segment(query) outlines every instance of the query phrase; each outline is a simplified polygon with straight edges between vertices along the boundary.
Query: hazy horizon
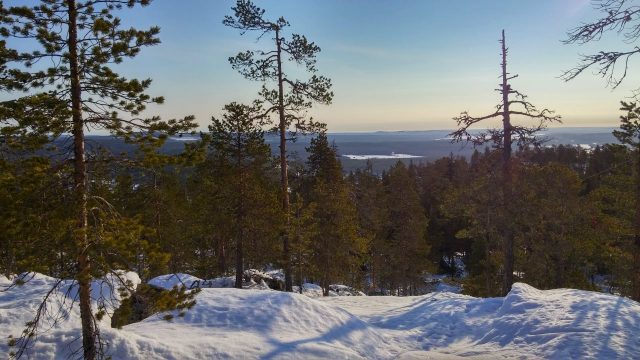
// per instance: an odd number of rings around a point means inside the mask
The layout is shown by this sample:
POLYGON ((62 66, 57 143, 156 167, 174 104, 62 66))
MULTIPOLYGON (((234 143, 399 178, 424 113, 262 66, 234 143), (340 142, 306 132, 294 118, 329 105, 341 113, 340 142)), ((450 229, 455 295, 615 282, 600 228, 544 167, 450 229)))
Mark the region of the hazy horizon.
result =
MULTIPOLYGON (((565 82, 559 78, 563 71, 575 66, 581 53, 625 49, 622 39, 613 32, 597 42, 581 46, 561 44, 568 30, 584 22, 595 20, 599 16, 587 0, 544 0, 532 2, 498 2, 487 0, 451 2, 404 1, 400 4, 388 1, 366 1, 312 0, 301 2, 292 0, 272 1, 258 0, 257 5, 265 9, 267 18, 285 17, 291 24, 286 34, 297 33, 305 35, 322 48, 317 60, 318 71, 333 81, 334 101, 330 106, 315 106, 308 114, 325 123, 332 132, 439 130, 455 127, 454 117, 467 110, 475 116, 491 113, 501 98, 494 90, 498 82, 500 55, 498 40, 501 30, 505 28, 509 57, 509 72, 520 76, 512 81, 514 88, 528 95, 528 99, 538 107, 552 109, 563 118, 563 127, 616 127, 619 121, 619 102, 631 96, 640 75, 635 69, 638 59, 631 58, 629 76, 617 90, 608 89, 604 80, 588 71, 572 81, 565 82)), ((233 1, 192 0, 187 2, 153 1, 150 6, 119 12, 125 26, 133 25, 140 28, 159 25, 161 44, 145 49, 135 58, 113 67, 124 76, 154 79, 148 94, 165 96, 166 104, 150 107, 145 115, 158 115, 166 119, 195 114, 200 130, 205 130, 212 116, 220 116, 223 105, 233 101, 248 102, 256 98, 260 84, 246 80, 230 67, 227 58, 247 49, 268 49, 271 44, 268 36, 256 43, 256 34, 243 34, 222 24, 223 16, 232 14, 233 1)), ((32 4, 32 0, 15 0, 19 4, 32 4)))

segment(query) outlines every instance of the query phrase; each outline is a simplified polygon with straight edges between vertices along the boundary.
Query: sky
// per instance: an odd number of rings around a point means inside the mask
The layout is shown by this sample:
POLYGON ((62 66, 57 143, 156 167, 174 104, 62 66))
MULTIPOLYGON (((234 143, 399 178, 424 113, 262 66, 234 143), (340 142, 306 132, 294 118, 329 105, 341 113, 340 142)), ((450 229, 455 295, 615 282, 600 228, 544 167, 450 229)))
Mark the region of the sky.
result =
MULTIPOLYGON (((499 82, 500 46, 498 42, 501 30, 505 28, 509 50, 509 72, 520 75, 511 84, 540 108, 551 108, 563 117, 563 126, 618 126, 619 102, 629 97, 638 82, 640 70, 632 60, 628 79, 616 90, 606 87, 606 82, 589 71, 568 83, 559 78, 563 71, 577 64, 580 53, 629 48, 615 33, 597 43, 584 46, 561 44, 568 30, 583 22, 595 20, 598 15, 588 0, 459 0, 455 1, 387 0, 259 0, 255 3, 266 10, 266 18, 273 19, 283 15, 290 23, 289 33, 301 33, 321 47, 317 65, 320 74, 331 78, 335 95, 331 106, 316 105, 310 113, 315 119, 327 123, 330 132, 360 131, 452 129, 456 123, 451 119, 467 109, 472 115, 490 114, 501 97, 494 90, 499 82)), ((161 27, 161 44, 142 51, 140 55, 118 66, 117 70, 128 76, 154 79, 149 94, 166 96, 166 104, 151 107, 147 113, 169 118, 194 114, 203 130, 213 116, 220 116, 223 105, 233 101, 248 102, 256 98, 259 84, 245 79, 230 67, 227 58, 247 49, 270 49, 272 41, 268 36, 256 42, 257 33, 241 33, 222 24, 223 16, 232 14, 233 0, 155 0, 147 7, 119 12, 125 24, 140 28, 156 25, 161 27)))

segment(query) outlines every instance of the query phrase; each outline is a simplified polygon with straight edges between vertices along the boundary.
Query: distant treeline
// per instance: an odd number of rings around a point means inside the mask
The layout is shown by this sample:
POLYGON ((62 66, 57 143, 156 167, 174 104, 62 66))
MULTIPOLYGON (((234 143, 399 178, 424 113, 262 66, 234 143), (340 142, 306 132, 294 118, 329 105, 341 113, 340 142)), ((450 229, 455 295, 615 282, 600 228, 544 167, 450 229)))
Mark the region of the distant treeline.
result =
MULTIPOLYGON (((500 230, 508 226, 515 232, 515 279, 540 288, 570 287, 595 290, 604 278, 612 291, 628 294, 632 276, 633 218, 633 151, 622 145, 603 145, 590 151, 570 146, 528 149, 517 153, 514 162, 514 197, 510 206, 503 206, 500 196, 500 151, 475 151, 470 158, 448 156, 432 162, 406 165, 400 161, 379 175, 369 168, 344 174, 335 149, 323 133, 310 142, 308 159, 303 163, 292 163, 289 171, 291 263, 295 284, 314 280, 327 291, 330 284, 344 283, 371 293, 415 294, 422 286, 424 272, 456 271, 440 260, 462 253, 469 276, 462 280, 465 293, 482 296, 500 295, 502 264, 500 230)), ((133 269, 146 278, 169 272, 187 272, 206 279, 248 268, 280 267, 283 261, 281 237, 285 221, 280 208, 278 165, 263 137, 256 137, 236 148, 232 140, 213 132, 206 142, 193 147, 190 156, 161 155, 156 152, 140 152, 138 161, 115 161, 99 150, 88 157, 89 231, 96 273, 102 273, 101 264, 133 269)), ((6 275, 35 270, 55 277, 72 277, 74 273, 73 236, 74 230, 72 166, 46 156, 0 160, 0 272, 6 275)))

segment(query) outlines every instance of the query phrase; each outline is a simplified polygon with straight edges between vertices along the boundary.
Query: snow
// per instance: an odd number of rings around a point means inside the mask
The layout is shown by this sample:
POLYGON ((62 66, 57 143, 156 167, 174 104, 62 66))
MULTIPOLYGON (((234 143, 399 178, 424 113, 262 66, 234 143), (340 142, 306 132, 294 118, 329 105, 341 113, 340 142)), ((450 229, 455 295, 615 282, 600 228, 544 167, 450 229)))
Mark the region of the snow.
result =
MULTIPOLYGON (((371 296, 341 296, 317 298, 290 293, 249 289, 205 288, 196 296, 197 304, 181 318, 176 311, 172 320, 166 321, 161 313, 118 330, 101 323, 102 338, 108 343, 106 352, 114 359, 262 358, 266 359, 323 358, 411 359, 508 358, 534 358, 557 359, 580 358, 617 359, 640 358, 640 303, 613 295, 569 289, 539 290, 518 282, 506 297, 483 299, 447 292, 411 297, 371 296)), ((31 319, 37 304, 56 280, 37 273, 31 281, 0 293, 0 337, 6 339, 10 334, 19 335, 25 322, 31 319)), ((39 336, 29 355, 30 359, 66 358, 79 342, 68 344, 79 336, 80 319, 76 308, 67 312, 67 321, 46 326, 47 331, 39 336)), ((194 280, 186 276, 166 277, 162 284, 168 287, 172 282, 194 280)), ((0 354, 8 352, 6 341, 0 341, 0 354)), ((95 294, 99 288, 99 282, 94 282, 95 294)), ((127 273, 132 282, 137 276, 127 273)))
MULTIPOLYGON (((179 287, 184 285, 187 289, 200 288, 233 288, 235 285, 235 276, 225 276, 204 280, 189 274, 179 273, 162 275, 154 278, 148 281, 148 284, 157 288, 169 290, 177 286, 179 287)), ((243 289, 271 290, 269 286, 265 281, 278 281, 284 285, 284 274, 282 270, 278 269, 267 271, 262 271, 254 269, 248 269, 243 272, 245 280, 243 284, 243 289)), ((329 285, 329 296, 364 296, 364 293, 348 286, 337 284, 329 285)), ((323 297, 322 288, 318 285, 311 283, 302 283, 303 294, 309 297, 323 297)), ((293 292, 299 293, 299 286, 294 286, 293 292)))
MULTIPOLYGON (((567 289, 541 291, 522 283, 516 283, 510 293, 504 298, 481 299, 450 293, 434 293, 418 297, 394 298, 390 297, 328 298, 322 299, 351 312, 370 324, 383 330, 408 351, 433 351, 460 356, 483 356, 493 358, 534 358, 557 359, 581 358, 608 359, 631 359, 640 357, 640 341, 637 336, 640 331, 640 304, 629 299, 600 293, 567 289)), ((413 354, 419 359, 419 352, 413 354)))
POLYGON ((0 289, 8 286, 12 283, 10 279, 3 275, 0 275, 0 289))
MULTIPOLYGON (((77 283, 72 280, 60 280, 38 273, 24 273, 19 275, 11 282, 0 280, 3 284, 0 290, 0 354, 9 354, 7 342, 10 335, 17 339, 24 329, 27 322, 32 321, 40 304, 49 291, 53 289, 46 303, 46 310, 43 314, 39 329, 40 333, 37 337, 34 345, 26 354, 28 359, 36 359, 69 358, 81 343, 73 340, 80 338, 80 316, 77 304, 77 283)), ((91 285, 92 306, 94 313, 103 307, 106 311, 105 316, 98 322, 101 330, 106 330, 106 336, 109 336, 111 317, 113 311, 119 304, 121 299, 120 292, 122 285, 135 288, 141 281, 137 273, 118 271, 108 275, 103 279, 94 280, 91 285)))
POLYGON ((299 295, 273 291, 226 289, 203 289, 197 297, 197 305, 182 318, 176 318, 169 323, 156 315, 139 323, 123 327, 123 331, 144 337, 151 343, 163 344, 170 343, 175 358, 298 358, 358 358, 362 357, 387 358, 392 356, 392 344, 364 321, 339 308, 299 295))
POLYGON ((188 136, 173 136, 175 137, 170 137, 168 138, 174 141, 180 141, 191 142, 200 141, 201 139, 200 137, 188 136))
MULTIPOLYGON (((344 285, 334 284, 329 286, 329 291, 328 296, 366 296, 366 294, 354 288, 344 285)), ((314 298, 318 298, 323 297, 323 291, 320 285, 309 283, 304 283, 302 286, 302 294, 308 297, 314 298)), ((293 293, 300 293, 298 286, 293 286, 293 293)))
POLYGON ((423 156, 414 155, 406 154, 398 154, 392 153, 389 155, 356 155, 350 154, 342 155, 342 156, 352 160, 359 160, 380 159, 399 159, 418 158, 422 158, 423 156))
POLYGON ((173 274, 168 274, 159 276, 152 279, 148 281, 148 285, 158 288, 170 290, 174 287, 179 287, 184 286, 189 289, 196 287, 200 287, 204 281, 201 279, 196 277, 189 274, 177 273, 173 274))

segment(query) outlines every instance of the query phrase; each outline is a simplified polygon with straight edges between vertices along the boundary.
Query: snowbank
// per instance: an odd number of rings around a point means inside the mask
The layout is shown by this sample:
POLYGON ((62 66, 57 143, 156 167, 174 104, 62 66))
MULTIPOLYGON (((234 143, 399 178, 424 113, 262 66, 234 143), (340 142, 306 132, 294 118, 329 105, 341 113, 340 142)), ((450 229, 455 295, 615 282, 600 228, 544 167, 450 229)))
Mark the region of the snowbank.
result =
MULTIPOLYGON (((541 291, 524 284, 515 284, 512 291, 504 298, 481 299, 447 292, 414 297, 366 296, 339 296, 316 299, 296 294, 273 291, 204 288, 196 297, 197 304, 182 317, 175 313, 171 321, 163 320, 163 313, 117 330, 101 324, 102 338, 107 343, 106 352, 115 359, 259 358, 270 359, 306 358, 429 359, 454 359, 471 356, 478 358, 530 358, 563 359, 575 358, 626 359, 640 358, 640 304, 624 298, 605 294, 567 289, 541 291)), ((26 321, 31 320, 37 304, 57 280, 37 274, 30 282, 0 293, 0 337, 5 339, 11 334, 18 335, 26 321)), ((67 321, 49 324, 46 332, 39 336, 29 359, 67 358, 72 348, 77 350, 80 324, 78 311, 73 308, 65 313, 67 321)), ((6 341, 0 341, 0 354, 7 354, 6 341)), ((53 297, 51 306, 58 305, 63 297, 53 297)))
MULTIPOLYGON (((395 348, 371 326, 342 309, 331 306, 301 295, 274 291, 205 288, 196 296, 197 304, 181 318, 176 311, 171 321, 163 320, 164 314, 155 315, 139 323, 128 325, 119 330, 110 328, 104 320, 101 324, 101 335, 105 345, 106 354, 114 359, 167 359, 230 358, 343 358, 390 358, 395 348)), ((44 294, 57 283, 56 279, 37 274, 30 281, 0 294, 0 354, 8 354, 10 350, 6 345, 9 335, 18 336, 23 329, 25 322, 31 320, 44 294)), ((82 344, 77 340, 80 335, 80 318, 77 305, 69 309, 70 300, 64 298, 65 289, 61 287, 49 303, 49 309, 67 308, 63 321, 54 322, 52 318, 42 327, 45 331, 40 335, 27 355, 29 359, 67 358, 82 344)), ((100 282, 96 282, 94 292, 99 294, 101 287, 100 282)), ((171 280, 167 278, 164 284, 168 284, 171 280)))
MULTIPOLYGON (((9 354, 10 350, 7 345, 9 335, 17 339, 24 329, 27 322, 32 321, 45 296, 50 292, 40 323, 38 336, 34 345, 26 354, 28 359, 36 359, 69 358, 73 351, 77 350, 81 342, 72 340, 78 339, 80 335, 80 316, 77 301, 78 286, 74 280, 60 280, 38 273, 25 273, 19 275, 9 283, 5 283, 0 292, 0 354, 9 354)), ((140 282, 139 276, 132 272, 118 272, 107 275, 104 279, 94 280, 91 285, 92 308, 95 314, 100 307, 107 311, 99 322, 101 330, 110 327, 112 311, 119 306, 121 298, 121 289, 124 285, 135 288, 140 282)))
POLYGON ((203 289, 197 297, 197 305, 182 318, 177 317, 168 323, 159 316, 154 316, 141 322, 123 327, 123 332, 130 333, 143 337, 153 344, 171 344, 172 357, 177 358, 298 358, 391 358, 394 347, 388 340, 365 322, 343 310, 304 296, 284 292, 230 289, 203 289))
MULTIPOLYGON (((504 298, 481 299, 452 293, 434 293, 417 297, 395 298, 391 297, 327 298, 321 300, 350 311, 374 326, 383 329, 408 351, 425 350, 461 356, 482 356, 491 358, 600 359, 640 359, 640 341, 637 336, 640 332, 640 304, 626 298, 594 292, 564 289, 542 291, 521 283, 516 283, 510 293, 504 298)), ((420 353, 414 353, 412 358, 419 358, 420 353)))

